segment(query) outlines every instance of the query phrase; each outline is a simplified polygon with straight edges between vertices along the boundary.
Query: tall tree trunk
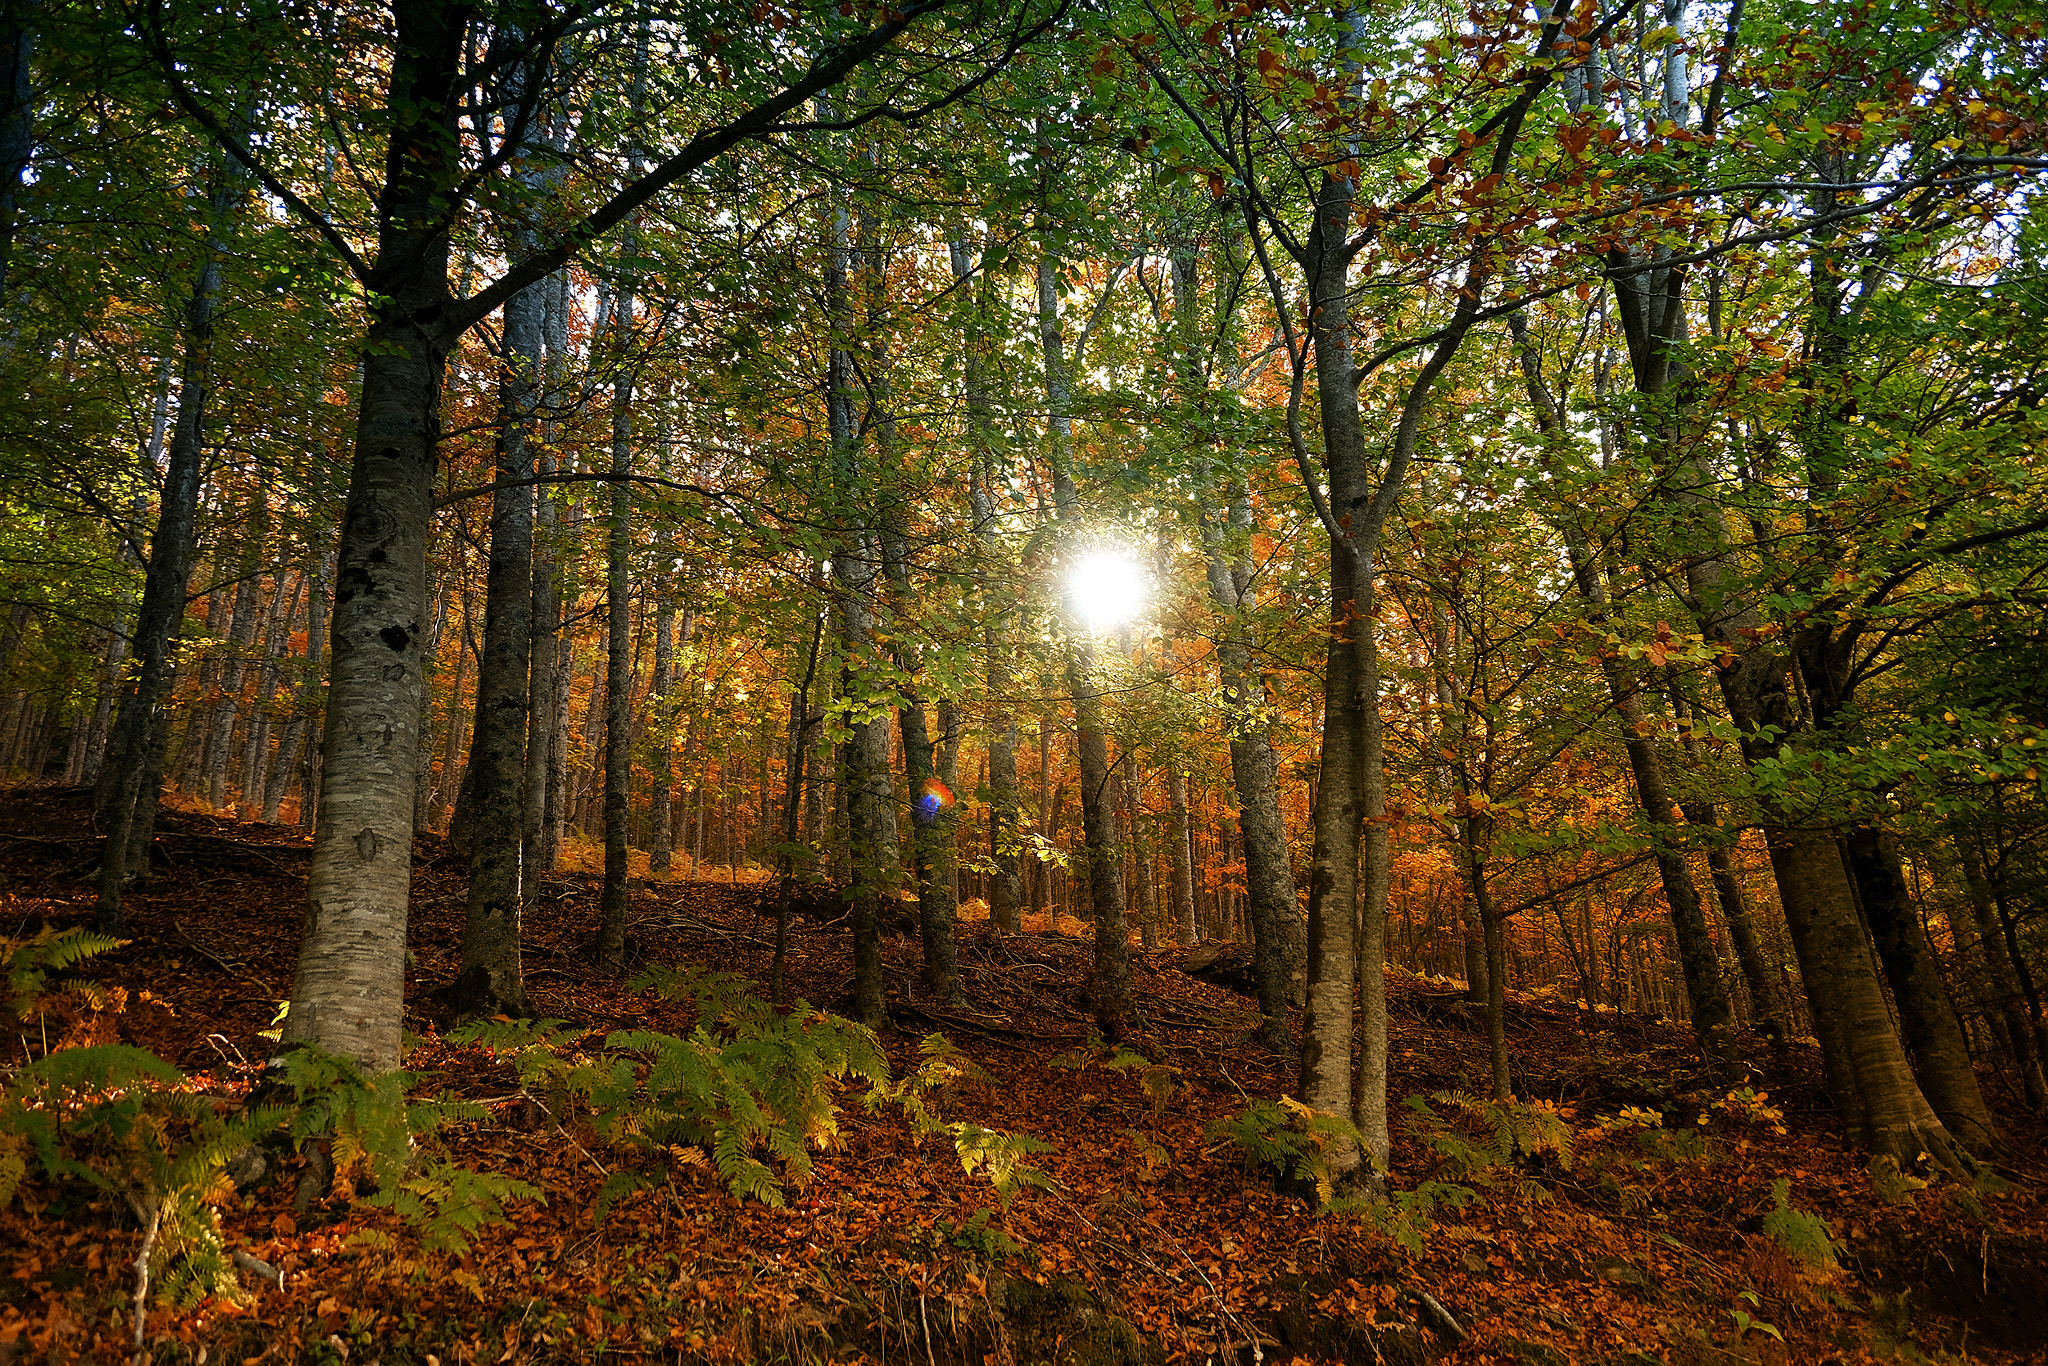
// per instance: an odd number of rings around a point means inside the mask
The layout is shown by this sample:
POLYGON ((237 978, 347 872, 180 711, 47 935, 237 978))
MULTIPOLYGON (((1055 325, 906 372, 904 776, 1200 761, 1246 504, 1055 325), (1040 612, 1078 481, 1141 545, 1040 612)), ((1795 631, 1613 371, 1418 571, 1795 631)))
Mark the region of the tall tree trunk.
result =
POLYGON ((1970 1051, 1931 945, 1927 939, 1889 836, 1873 824, 1852 825, 1842 837, 1843 856, 1855 884, 1883 968, 1899 1010, 1901 1032, 1924 1095, 1949 1132, 1975 1150, 1988 1150, 1998 1142, 1997 1128, 1982 1095, 1970 1051))
POLYGON ((1171 902, 1179 942, 1186 947, 1200 944, 1193 879, 1193 847, 1186 775, 1177 764, 1168 768, 1169 834, 1172 867, 1171 902))
MULTIPOLYGON (((1680 808, 1688 823, 1708 839, 1706 857, 1724 919, 1728 927, 1749 996, 1753 1018, 1769 1042, 1777 1068, 1782 1074, 1789 1068, 1789 1032, 1781 994, 1764 960, 1741 878, 1735 867, 1731 849, 1732 836, 1721 828, 1718 811, 1711 802, 1681 800, 1680 808)), ((1708 758, 1693 721, 1692 711, 1677 683, 1675 672, 1667 673, 1667 685, 1687 762, 1696 769, 1705 769, 1708 758)))
MULTIPOLYGON (((536 487, 531 588, 531 629, 526 704, 526 762, 521 809, 523 884, 523 915, 536 913, 540 874, 555 870, 561 834, 548 820, 550 786, 558 769, 566 695, 564 685, 571 662, 562 619, 562 591, 560 505, 544 485, 536 487)), ((545 405, 550 416, 541 423, 542 442, 535 454, 535 475, 553 475, 557 469, 554 415, 564 402, 562 377, 568 363, 566 273, 563 269, 534 287, 542 291, 542 342, 546 382, 545 405)))
POLYGON ((496 487, 493 496, 483 635, 466 784, 468 791, 464 828, 470 857, 470 876, 455 1000, 464 1014, 531 1016, 521 960, 521 918, 523 899, 523 795, 528 758, 528 665, 532 635, 534 418, 541 342, 541 286, 526 288, 505 304, 496 487))
MULTIPOLYGON (((484 627, 468 773, 467 835, 471 869, 458 978, 451 999, 464 1014, 527 1017, 533 1013, 524 981, 520 936, 534 872, 528 861, 528 796, 534 759, 531 674, 535 635, 535 475, 543 442, 537 414, 544 398, 549 281, 543 278, 504 303, 499 408, 497 487, 493 492, 490 551, 486 571, 484 627)), ((528 202, 514 205, 505 228, 508 257, 519 263, 539 249, 538 217, 545 211, 551 171, 535 162, 544 145, 536 100, 547 79, 547 62, 527 58, 513 70, 506 117, 515 180, 528 202)))
MULTIPOLYGON (((1253 607, 1252 568, 1247 548, 1251 511, 1247 488, 1239 470, 1216 476, 1204 460, 1199 528, 1211 598, 1224 623, 1216 649, 1246 872, 1247 906, 1253 941, 1253 974, 1262 1017, 1261 1040, 1277 1056, 1290 1048, 1288 1004, 1303 952, 1302 931, 1289 844, 1278 792, 1278 758, 1265 717, 1266 701, 1254 662, 1259 640, 1249 617, 1253 607)), ((1199 410, 1208 406, 1207 382, 1200 359, 1199 263, 1193 248, 1180 248, 1172 256, 1173 301, 1172 342, 1178 379, 1187 403, 1199 410)), ((1218 333, 1230 331, 1227 314, 1218 324, 1218 333)))
MULTIPOLYGON (((624 967, 629 847, 627 835, 631 748, 630 568, 631 534, 630 522, 634 386, 630 370, 623 370, 614 385, 612 420, 612 473, 607 541, 607 675, 604 740, 604 877, 601 904, 601 926, 595 961, 602 972, 621 973, 624 967)), ((630 335, 634 304, 631 292, 622 292, 616 303, 615 321, 622 339, 630 335)), ((630 233, 625 251, 632 252, 630 233)))
MULTIPOLYGON (((651 728, 649 865, 651 876, 666 876, 672 868, 672 817, 673 747, 670 731, 672 718, 668 695, 673 682, 675 614, 672 599, 659 577, 654 587, 658 595, 655 617, 655 636, 648 710, 651 728)), ((794 766, 799 773, 802 767, 800 755, 794 766)))
POLYGON ((146 866, 168 734, 164 708, 174 684, 176 644, 183 622, 191 572, 208 403, 212 390, 211 351, 220 285, 221 235, 241 182, 222 162, 215 165, 209 208, 211 219, 198 274, 183 322, 178 404, 141 602, 131 642, 137 665, 135 682, 121 699, 100 792, 99 815, 107 833, 97 877, 97 916, 101 928, 113 934, 124 930, 121 885, 135 866, 146 866))
MULTIPOLYGON (((1352 1065, 1354 1023, 1384 1031, 1384 986, 1381 963, 1365 955, 1361 898, 1362 825, 1369 817, 1366 770, 1379 759, 1368 751, 1365 709, 1377 707, 1374 631, 1372 580, 1379 523, 1354 383, 1346 242, 1356 187, 1342 175, 1324 174, 1301 267, 1308 287, 1318 409, 1321 417, 1329 508, 1343 509, 1341 522, 1329 517, 1329 631, 1324 680, 1324 714, 1308 901, 1307 983, 1300 1051, 1302 1099, 1315 1110, 1361 1118, 1367 1152, 1342 1145, 1331 1154, 1332 1178, 1341 1185, 1373 1184, 1390 1151, 1383 1092, 1369 1098, 1354 1087, 1352 1065), (1362 964, 1369 979, 1362 985, 1378 1021, 1363 1020, 1352 1004, 1362 964)), ((1384 1077, 1384 1045, 1367 1036, 1361 1083, 1370 1072, 1384 1077)), ((1404 471, 1390 468, 1388 506, 1404 471)), ((1295 364, 1298 383, 1305 355, 1295 364)))
MULTIPOLYGON (((889 769, 889 722, 884 714, 855 723, 846 746, 845 777, 848 858, 851 864, 850 909, 854 967, 853 1014, 861 1023, 878 1028, 886 1022, 887 1004, 880 947, 880 904, 897 886, 897 844, 889 769)), ((878 576, 879 548, 857 513, 864 496, 859 428, 856 419, 853 356, 845 346, 833 346, 827 361, 826 397, 835 489, 846 519, 830 566, 841 656, 841 691, 848 696, 860 696, 867 688, 860 676, 876 653, 874 591, 878 576)), ((838 337, 851 339, 855 330, 850 275, 853 256, 850 213, 844 203, 833 203, 829 224, 830 242, 824 278, 827 309, 838 337)), ((830 120, 830 102, 816 100, 820 118, 830 120)))
MULTIPOLYGON (((1080 776, 1085 869, 1094 919, 1094 978, 1091 989, 1097 1028, 1106 1041, 1117 1042, 1136 1008, 1130 994, 1128 933, 1120 853, 1115 832, 1116 803, 1092 645, 1083 635, 1078 613, 1069 612, 1064 650, 1066 679, 1075 715, 1080 776)), ((1054 499, 1069 561, 1080 553, 1081 508, 1072 468, 1072 414, 1074 391, 1070 367, 1081 362, 1079 345, 1069 354, 1062 328, 1057 287, 1058 261, 1049 244, 1042 247, 1037 269, 1038 317, 1047 404, 1047 443, 1054 484, 1054 499)))
POLYGON ((1126 806, 1121 841, 1131 852, 1131 884, 1136 903, 1142 945, 1148 952, 1158 948, 1158 906, 1153 880, 1149 841, 1145 838, 1142 777, 1134 753, 1126 748, 1119 767, 1126 806))
POLYGON ((970 509, 984 573, 981 583, 986 617, 983 640, 988 698, 989 840, 993 871, 989 880, 990 923, 999 934, 1021 932, 1022 900, 1019 810, 1016 759, 1017 727, 1011 701, 1009 603, 996 601, 1000 540, 994 502, 1001 487, 996 460, 997 444, 987 386, 986 355, 990 345, 985 318, 994 301, 995 281, 988 272, 980 270, 967 240, 949 242, 949 257, 954 280, 964 285, 978 273, 964 335, 962 353, 964 401, 972 463, 969 490, 970 509))
POLYGON ((913 696, 897 711, 907 787, 911 795, 913 819, 912 858, 927 988, 935 1002, 952 1009, 965 1008, 954 935, 956 907, 949 876, 948 846, 955 837, 954 814, 941 802, 924 800, 927 781, 940 781, 924 704, 913 696))
POLYGON ((466 12, 454 7, 400 0, 390 74, 391 115, 366 337, 356 444, 338 554, 320 802, 308 888, 308 912, 284 1038, 348 1056, 375 1070, 393 1069, 399 1061, 412 835, 412 795, 423 627, 424 568, 446 357, 458 338, 449 324, 448 242, 440 224, 447 188, 457 180, 456 99, 466 12))
POLYGON ((31 21, 40 7, 35 0, 6 0, 0 7, 0 302, 4 302, 12 286, 12 248, 19 229, 18 197, 34 152, 34 115, 36 95, 32 82, 31 64, 37 36, 31 21))

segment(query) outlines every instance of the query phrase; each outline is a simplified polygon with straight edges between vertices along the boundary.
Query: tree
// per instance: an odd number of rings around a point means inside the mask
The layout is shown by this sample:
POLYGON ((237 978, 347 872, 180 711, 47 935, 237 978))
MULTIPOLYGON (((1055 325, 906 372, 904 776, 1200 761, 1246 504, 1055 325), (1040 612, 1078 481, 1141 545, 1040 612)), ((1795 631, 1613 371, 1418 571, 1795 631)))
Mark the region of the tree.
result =
MULTIPOLYGON (((483 76, 519 61, 544 63, 571 27, 589 27, 599 15, 572 9, 492 28, 483 70, 468 70, 469 11, 437 0, 394 0, 388 63, 377 108, 383 171, 375 185, 376 245, 367 255, 222 115, 216 62, 201 40, 208 15, 148 11, 141 27, 176 102, 344 261, 369 298, 357 440, 339 548, 320 818, 316 829, 307 924, 286 1041, 312 1043, 382 1069, 396 1065, 411 840, 426 542, 444 361, 466 330, 624 221, 636 208, 743 142, 773 139, 810 125, 800 112, 811 99, 867 67, 877 95, 835 121, 848 127, 879 118, 912 122, 959 94, 959 79, 980 80, 1050 22, 1043 12, 1027 9, 978 29, 994 37, 969 38, 931 21, 946 12, 940 0, 915 3, 850 33, 834 22, 817 33, 816 58, 793 61, 789 35, 736 44, 688 28, 663 35, 661 66, 702 97, 691 111, 667 102, 660 114, 690 123, 646 173, 627 179, 600 172, 597 207, 548 233, 544 246, 471 296, 456 298, 449 280, 451 231, 506 160, 506 147, 471 153, 459 127, 465 93, 483 76)), ((278 18, 278 36, 299 47, 317 41, 278 18)), ((524 127, 514 125, 504 144, 517 147, 524 127)), ((529 99, 517 120, 534 117, 529 99)))

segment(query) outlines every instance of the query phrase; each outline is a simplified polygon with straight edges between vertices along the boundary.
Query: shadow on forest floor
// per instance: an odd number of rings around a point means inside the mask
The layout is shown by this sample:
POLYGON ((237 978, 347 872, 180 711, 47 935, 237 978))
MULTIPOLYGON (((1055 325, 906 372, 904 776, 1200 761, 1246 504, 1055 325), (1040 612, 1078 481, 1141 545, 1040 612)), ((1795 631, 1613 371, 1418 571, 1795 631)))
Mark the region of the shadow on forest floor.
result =
MULTIPOLYGON (((1485 1077, 1484 1028, 1449 983, 1391 979, 1393 1092, 1429 1100, 1398 1111, 1391 1207, 1323 1216, 1217 1126, 1294 1090, 1292 1072, 1258 1051, 1247 997, 1184 972, 1187 950, 1134 951, 1134 986, 1146 1019, 1131 1062, 1090 1047, 1086 939, 1050 930, 999 939, 984 922, 962 924, 960 959, 972 1010, 948 1013, 920 993, 914 932, 886 937, 893 1028, 880 1039, 898 1075, 918 1067, 920 1040, 938 1031, 977 1065, 944 1095, 948 1116, 1043 1139, 1046 1182, 1005 1208, 953 1150, 842 1094, 838 1135, 784 1210, 734 1198, 704 1167, 677 1160, 594 1221, 598 1191, 624 1158, 572 1118, 564 1130, 488 1048, 453 1045, 419 1002, 454 975, 465 876, 436 837, 418 840, 406 1001, 416 1086, 483 1101, 486 1117, 444 1135, 460 1162, 532 1182, 547 1204, 516 1204, 461 1257, 425 1250, 390 1213, 337 1194, 297 1214, 291 1172, 242 1196, 214 1189, 224 1243, 282 1276, 243 1275, 239 1293, 153 1311, 153 1359, 576 1362, 619 1351, 647 1360, 1133 1363, 1171 1360, 1594 1363, 2038 1362, 2048 1350, 2042 1128, 1987 1074, 2012 1144, 2006 1194, 1875 1181, 1842 1145, 1808 1048, 1794 1077, 1773 1077, 1755 1039, 1756 1102, 1701 1091, 1683 1029, 1518 997, 1508 1023, 1522 1105, 1513 1121, 1469 1098, 1485 1077), (1785 1239, 1783 1208, 1818 1217, 1837 1262, 1803 1259, 1785 1239), (1508 1131, 1564 1135, 1563 1144, 1505 1140, 1508 1131)), ((294 972, 310 843, 301 831, 166 811, 149 882, 128 898, 133 940, 77 972, 113 991, 104 1010, 64 994, 10 1029, 8 1070, 60 1045, 120 1041, 154 1051, 226 1107, 243 1095, 294 972)), ((0 1363, 120 1358, 137 1228, 120 1201, 31 1174, 0 1220, 0 1363)), ((0 937, 91 922, 94 846, 84 794, 29 788, 0 795, 0 937)), ((692 1011, 594 974, 585 959, 597 927, 598 879, 571 872, 546 878, 524 947, 535 1008, 586 1029, 689 1030, 692 1011)), ((628 947, 637 961, 766 977, 774 937, 761 882, 638 880, 628 947)), ((792 993, 829 1009, 844 1004, 851 972, 843 926, 828 895, 792 919, 792 993)))

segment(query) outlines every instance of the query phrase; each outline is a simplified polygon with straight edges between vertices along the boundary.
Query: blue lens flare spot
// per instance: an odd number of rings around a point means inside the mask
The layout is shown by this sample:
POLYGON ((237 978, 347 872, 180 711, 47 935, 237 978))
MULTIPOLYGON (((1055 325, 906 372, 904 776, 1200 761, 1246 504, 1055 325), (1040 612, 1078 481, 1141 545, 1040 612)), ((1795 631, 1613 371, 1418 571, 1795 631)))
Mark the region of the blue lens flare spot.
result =
POLYGON ((944 783, 936 778, 929 778, 923 783, 915 802, 916 817, 921 822, 930 822, 952 808, 955 802, 955 796, 944 783))

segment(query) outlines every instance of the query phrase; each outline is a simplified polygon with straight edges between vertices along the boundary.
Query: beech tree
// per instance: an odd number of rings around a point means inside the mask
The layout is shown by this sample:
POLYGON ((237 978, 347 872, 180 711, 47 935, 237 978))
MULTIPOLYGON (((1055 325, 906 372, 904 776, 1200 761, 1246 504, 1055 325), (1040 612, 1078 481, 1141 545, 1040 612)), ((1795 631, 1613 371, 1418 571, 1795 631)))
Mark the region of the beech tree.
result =
MULTIPOLYGON (((214 12, 150 10, 137 18, 177 106, 320 238, 361 284, 368 306, 357 442, 339 548, 327 716, 328 734, 304 941, 286 1041, 312 1043, 382 1069, 396 1065, 410 854, 424 600, 423 561, 436 457, 442 372, 448 352, 468 329, 626 220, 636 208, 743 142, 773 139, 813 126, 806 103, 865 68, 871 96, 830 121, 850 127, 879 118, 910 122, 946 104, 1048 24, 1044 11, 949 15, 940 0, 906 6, 865 26, 845 27, 829 9, 804 14, 815 26, 810 58, 789 34, 746 39, 665 24, 655 43, 666 79, 634 144, 657 148, 644 175, 626 176, 619 160, 588 159, 597 207, 545 232, 541 246, 470 295, 458 298, 448 277, 452 234, 519 145, 538 100, 525 99, 498 147, 473 147, 461 135, 467 93, 515 64, 546 65, 567 33, 599 19, 596 10, 523 8, 490 17, 479 67, 469 61, 473 23, 469 9, 430 0, 394 0, 388 33, 366 25, 349 36, 389 54, 375 121, 382 173, 374 187, 374 245, 367 251, 277 164, 231 124, 214 12)), ((317 47, 326 35, 303 31, 290 19, 232 16, 297 49, 317 47)))

